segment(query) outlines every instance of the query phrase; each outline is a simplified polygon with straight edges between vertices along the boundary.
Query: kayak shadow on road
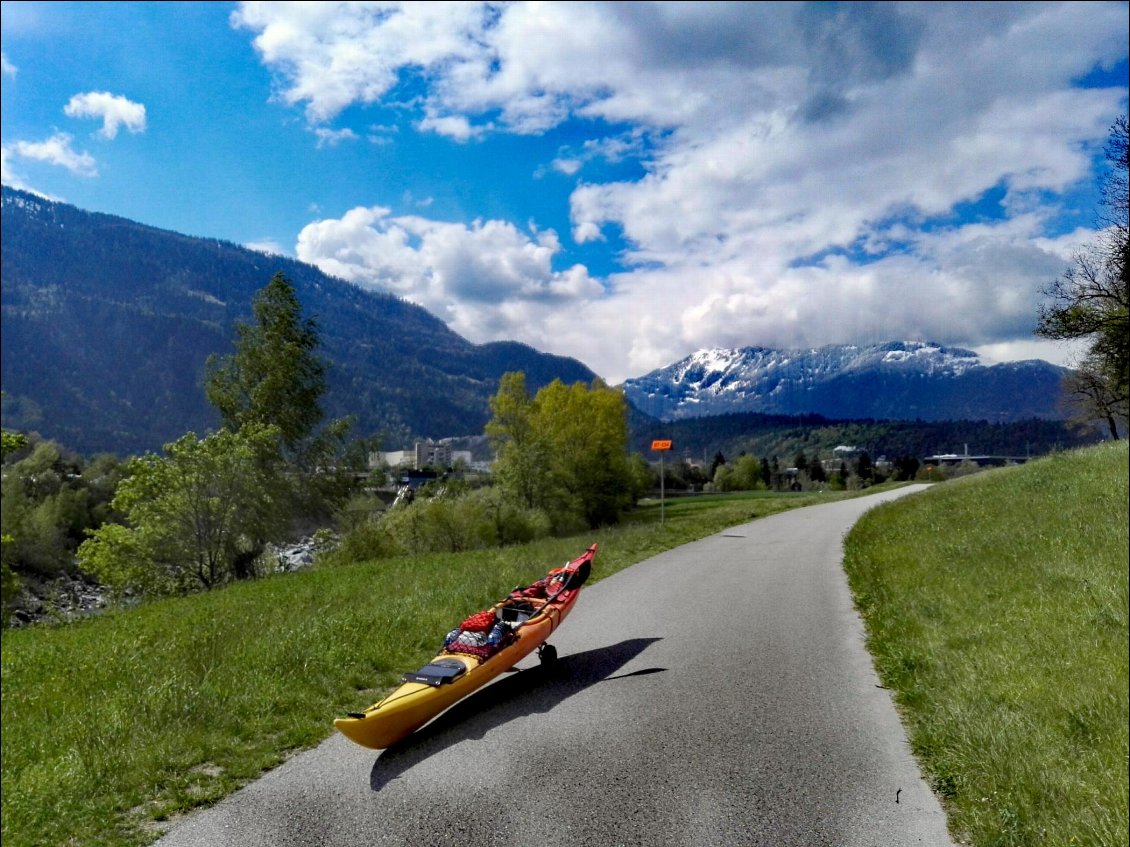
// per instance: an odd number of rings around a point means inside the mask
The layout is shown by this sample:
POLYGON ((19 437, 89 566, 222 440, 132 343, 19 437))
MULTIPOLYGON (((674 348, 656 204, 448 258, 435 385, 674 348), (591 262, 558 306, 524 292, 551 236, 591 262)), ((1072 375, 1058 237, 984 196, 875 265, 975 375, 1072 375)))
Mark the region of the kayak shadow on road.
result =
POLYGON ((662 672, 667 668, 648 668, 614 676, 618 670, 661 638, 639 638, 626 640, 609 646, 560 657, 556 662, 519 671, 472 694, 454 705, 432 722, 381 753, 374 764, 370 777, 371 789, 377 791, 415 765, 447 747, 471 738, 482 738, 489 731, 518 717, 548 711, 569 697, 597 683, 662 672))

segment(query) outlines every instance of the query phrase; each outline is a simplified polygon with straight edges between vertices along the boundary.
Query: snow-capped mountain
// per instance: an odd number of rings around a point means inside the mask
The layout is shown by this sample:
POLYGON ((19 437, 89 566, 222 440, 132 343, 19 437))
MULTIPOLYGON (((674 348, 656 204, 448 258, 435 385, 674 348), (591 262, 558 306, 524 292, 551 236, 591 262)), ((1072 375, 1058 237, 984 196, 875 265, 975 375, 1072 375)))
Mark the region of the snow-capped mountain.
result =
POLYGON ((759 347, 703 349, 673 364, 624 383, 625 396, 641 411, 664 420, 742 412, 789 414, 815 413, 834 419, 891 419, 1016 421, 1035 417, 1053 419, 1065 417, 1058 405, 1063 369, 1041 360, 985 365, 973 351, 914 341, 902 341, 869 346, 831 345, 813 349, 777 350, 759 347))

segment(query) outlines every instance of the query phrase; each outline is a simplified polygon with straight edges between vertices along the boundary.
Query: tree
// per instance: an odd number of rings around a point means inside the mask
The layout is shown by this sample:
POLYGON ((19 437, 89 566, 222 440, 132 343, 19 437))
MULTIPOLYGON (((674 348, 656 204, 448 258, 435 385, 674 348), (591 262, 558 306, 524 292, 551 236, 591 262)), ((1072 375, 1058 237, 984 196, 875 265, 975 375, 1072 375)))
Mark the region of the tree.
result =
POLYGON ((894 478, 897 481, 905 481, 915 479, 919 469, 920 463, 918 459, 909 455, 901 455, 894 461, 894 467, 895 471, 894 478))
POLYGON ((873 465, 869 452, 865 451, 860 453, 855 462, 854 469, 856 475, 864 482, 868 482, 872 479, 873 471, 873 465))
POLYGON ((761 477, 764 487, 768 489, 771 485, 772 481, 772 469, 768 458, 763 456, 760 460, 761 477))
POLYGON ((133 588, 152 593, 167 593, 193 588, 210 588, 237 577, 250 575, 249 562, 262 551, 261 540, 281 531, 288 512, 279 506, 275 482, 279 475, 279 431, 274 427, 248 423, 236 433, 225 428, 200 440, 191 432, 165 447, 165 456, 149 454, 131 459, 111 505, 126 517, 126 523, 105 523, 77 550, 81 566, 103 583, 119 589, 133 588))
POLYGON ((112 496, 113 478, 106 486, 93 465, 88 473, 80 457, 66 450, 55 442, 34 435, 24 440, 26 449, 8 456, 0 489, 0 515, 8 542, 5 548, 5 560, 15 571, 52 576, 73 570, 74 552, 84 539, 86 527, 97 526, 106 516, 107 503, 112 496))
POLYGON ((580 382, 567 386, 558 379, 541 389, 535 398, 533 420, 534 429, 549 446, 549 481, 553 509, 578 514, 591 528, 617 522, 622 510, 632 503, 633 475, 628 463, 627 404, 621 391, 610 388, 597 378, 589 387, 580 382))
POLYGON ((7 457, 9 454, 26 446, 27 440, 23 434, 14 432, 7 430, 2 430, 0 433, 2 440, 0 447, 2 457, 7 457))
POLYGON ((716 491, 725 492, 735 490, 733 479, 733 469, 729 466, 725 464, 717 466, 713 478, 713 484, 716 491))
POLYGON ((492 417, 485 430, 497 452, 494 470, 496 482, 525 506, 546 510, 559 528, 581 519, 591 527, 616 521, 622 509, 634 502, 640 487, 640 471, 628 461, 626 405, 622 394, 596 379, 590 387, 578 382, 568 387, 558 379, 542 389, 530 400, 524 374, 517 372, 503 375, 498 393, 491 399, 492 417))
POLYGON ((799 473, 803 474, 809 470, 809 462, 807 457, 803 450, 797 453, 794 459, 794 464, 799 473))
POLYGON ((315 352, 320 342, 315 321, 301 316, 301 307, 292 285, 282 273, 276 273, 267 286, 256 294, 252 305, 254 324, 236 323, 235 353, 222 358, 210 357, 206 366, 206 396, 219 412, 224 427, 234 432, 249 424, 275 427, 285 449, 299 457, 324 416, 320 400, 326 388, 325 365, 315 352))
POLYGON ((1036 334, 1051 339, 1089 341, 1089 349, 1077 367, 1078 376, 1068 381, 1066 387, 1087 415, 1105 419, 1113 437, 1118 438, 1117 420, 1126 421, 1130 394, 1130 300, 1127 283, 1128 231, 1128 123, 1125 115, 1118 118, 1111 129, 1105 152, 1109 167, 1102 183, 1103 209, 1099 215, 1100 230, 1092 244, 1074 254, 1072 266, 1042 292, 1052 302, 1041 306, 1036 334))
POLYGON ((549 446, 534 429, 533 414, 533 402, 529 394, 524 372, 507 372, 501 377, 498 393, 489 399, 492 417, 484 430, 497 456, 492 471, 497 483, 506 489, 526 508, 537 508, 544 505, 544 495, 547 485, 549 446))
POLYGON ((1089 356, 1076 369, 1064 378, 1064 387, 1070 399, 1069 406, 1078 409, 1082 417, 1088 420, 1098 418, 1104 420, 1113 439, 1120 439, 1119 421, 1127 421, 1127 394, 1110 390, 1110 381, 1100 362, 1089 356))
POLYGON ((724 456, 721 451, 717 451, 714 456, 709 469, 708 476, 712 481, 719 466, 725 465, 726 461, 724 456))
POLYGON ((747 454, 739 456, 734 465, 731 483, 736 490, 755 490, 761 487, 761 465, 757 458, 752 455, 747 454))

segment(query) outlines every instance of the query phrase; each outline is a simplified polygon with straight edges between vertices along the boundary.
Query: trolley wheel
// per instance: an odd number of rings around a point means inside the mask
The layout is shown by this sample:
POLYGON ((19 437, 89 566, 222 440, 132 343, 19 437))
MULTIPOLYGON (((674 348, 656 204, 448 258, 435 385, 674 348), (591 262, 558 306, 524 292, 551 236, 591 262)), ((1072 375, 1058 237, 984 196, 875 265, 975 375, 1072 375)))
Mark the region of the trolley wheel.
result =
POLYGON ((557 651, 554 645, 544 644, 538 649, 538 656, 542 665, 551 665, 557 661, 557 651))

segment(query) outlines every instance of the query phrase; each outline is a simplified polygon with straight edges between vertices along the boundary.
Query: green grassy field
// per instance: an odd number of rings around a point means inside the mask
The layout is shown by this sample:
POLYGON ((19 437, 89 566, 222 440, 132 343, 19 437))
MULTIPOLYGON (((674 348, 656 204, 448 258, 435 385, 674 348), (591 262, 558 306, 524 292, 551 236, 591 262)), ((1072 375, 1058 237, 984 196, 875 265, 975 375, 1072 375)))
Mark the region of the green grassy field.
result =
POLYGON ((518 584, 527 584, 599 542, 594 580, 662 551, 758 516, 846 496, 827 494, 784 495, 763 493, 668 500, 662 526, 658 503, 639 508, 625 525, 572 538, 472 554, 423 556, 309 571, 242 584, 186 598, 161 601, 69 625, 3 632, 2 648, 2 836, 5 847, 42 847, 46 845, 136 845, 155 840, 168 820, 180 812, 214 802, 298 750, 317 744, 332 731, 332 718, 373 703, 407 671, 433 657, 447 631, 469 613, 488 606, 518 584))
POLYGON ((984 847, 1012 845, 1126 845, 1128 841, 1128 548, 1128 451, 1124 441, 945 483, 922 496, 875 509, 854 527, 847 540, 846 566, 881 678, 894 692, 915 753, 943 801, 955 840, 984 847))

